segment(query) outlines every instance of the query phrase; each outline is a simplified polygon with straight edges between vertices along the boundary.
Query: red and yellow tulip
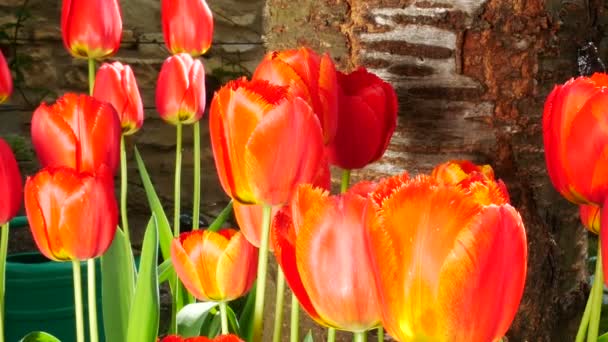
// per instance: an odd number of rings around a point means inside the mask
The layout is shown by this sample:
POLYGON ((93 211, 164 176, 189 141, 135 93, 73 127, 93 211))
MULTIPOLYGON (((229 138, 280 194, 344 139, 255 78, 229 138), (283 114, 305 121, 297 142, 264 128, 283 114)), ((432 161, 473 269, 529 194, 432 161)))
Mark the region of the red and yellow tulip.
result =
POLYGON ((44 169, 32 177, 28 177, 25 187, 25 207, 31 231, 38 248, 47 258, 58 261, 79 260, 86 260, 100 256, 108 249, 114 237, 117 226, 117 205, 115 197, 112 176, 109 170, 102 164, 94 176, 89 173, 80 173, 70 168, 48 168, 44 169))
POLYGON ((50 106, 43 102, 35 111, 31 121, 31 133, 33 146, 39 160, 43 167, 67 167, 75 169, 81 172, 94 172, 104 163, 113 173, 118 166, 121 129, 119 117, 112 105, 89 96, 67 93, 50 106))
POLYGON ((381 298, 383 323, 390 335, 401 341, 460 341, 475 342, 498 341, 507 331, 517 311, 525 283, 527 258, 526 237, 522 219, 515 209, 508 204, 480 205, 470 193, 460 187, 441 183, 431 177, 422 176, 412 179, 402 176, 385 180, 372 195, 374 210, 368 210, 369 242, 381 298))
POLYGON ((229 196, 245 204, 258 204, 273 205, 284 204, 288 202, 299 183, 309 183, 315 179, 323 166, 324 156, 321 126, 309 105, 303 99, 289 97, 285 87, 271 85, 265 81, 248 81, 243 78, 229 83, 217 92, 211 104, 209 129, 216 167, 222 187, 229 196))
POLYGON ((143 105, 135 77, 130 66, 117 62, 112 63, 104 63, 99 69, 96 75, 93 96, 98 99, 112 104, 118 115, 121 123, 123 134, 128 135, 133 134, 139 130, 143 124, 144 116, 143 105))
POLYGON ((329 162, 344 169, 356 169, 361 168, 379 159, 387 149, 397 122, 397 99, 393 87, 365 69, 360 68, 349 74, 337 73, 340 88, 338 112, 338 120, 336 136, 328 148, 329 162))
POLYGON ((6 101, 10 96, 12 94, 13 88, 12 76, 10 70, 2 52, 0 50, 0 104, 6 101))
POLYGON ((162 0, 161 5, 161 12, 162 26, 165 43, 172 54, 183 53, 187 53, 194 57, 204 54, 210 47, 212 42, 214 26, 212 13, 205 0, 162 0))
POLYGON ((201 300, 228 301, 238 298, 248 292, 256 278, 258 252, 256 248, 248 242, 241 233, 233 229, 223 229, 217 232, 199 230, 183 233, 173 240, 171 247, 171 258, 176 272, 186 288, 193 296, 201 300))
POLYGON ((119 48, 122 35, 122 21, 120 8, 118 0, 62 0, 61 24, 61 28, 64 45, 71 55, 78 58, 95 59, 105 58, 114 55, 119 48))
POLYGON ((21 206, 23 190, 22 185, 23 184, 17 162, 13 153, 9 145, 4 140, 0 138, 0 189, 2 189, 2 193, 0 197, 0 226, 6 223, 16 215, 21 206))
POLYGON ((586 205, 582 204, 584 205, 579 205, 579 212, 581 223, 590 231, 596 234, 600 234, 600 207, 593 205, 586 205))

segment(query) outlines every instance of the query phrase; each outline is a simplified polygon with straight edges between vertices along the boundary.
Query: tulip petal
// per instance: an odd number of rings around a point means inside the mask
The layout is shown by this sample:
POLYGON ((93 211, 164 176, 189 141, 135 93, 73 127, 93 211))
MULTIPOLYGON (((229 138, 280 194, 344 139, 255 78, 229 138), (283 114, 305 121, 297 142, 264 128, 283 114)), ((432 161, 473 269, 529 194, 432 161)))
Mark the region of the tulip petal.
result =
POLYGON ((156 94, 156 106, 159 113, 163 120, 175 125, 181 121, 179 117, 184 96, 190 84, 188 76, 189 69, 193 62, 191 57, 185 54, 181 54, 176 56, 172 56, 166 59, 158 76, 156 94))
POLYGON ((17 162, 13 153, 9 145, 4 140, 0 138, 0 188, 3 192, 3 194, 0 198, 0 226, 7 222, 16 215, 21 205, 23 198, 23 184, 17 162))
POLYGON ((196 298, 202 300, 210 300, 210 298, 206 295, 198 275, 197 268, 190 258, 188 254, 200 253, 200 251, 186 251, 180 242, 180 238, 176 238, 172 241, 171 248, 171 253, 172 263, 175 270, 180 279, 188 291, 196 298))
POLYGON ((338 84, 335 66, 328 54, 324 54, 321 58, 319 69, 318 89, 319 93, 319 99, 321 107, 321 112, 317 114, 322 125, 325 144, 329 144, 334 138, 336 134, 338 126, 338 84))
MULTIPOLYGON (((263 214, 263 205, 252 205, 242 204, 237 201, 233 201, 233 209, 234 215, 240 230, 248 241, 254 246, 259 248, 260 245, 263 214)), ((279 206, 273 206, 271 212, 271 216, 272 218, 281 207, 279 206)), ((269 246, 269 251, 272 251, 272 246, 269 246)))
POLYGON ((235 232, 218 261, 216 276, 218 287, 222 300, 232 300, 237 298, 248 292, 253 282, 257 275, 257 249, 247 241, 241 232, 235 232))
POLYGON ((53 252, 54 250, 46 229, 47 225, 42 207, 40 205, 38 195, 41 191, 41 185, 47 182, 51 177, 49 173, 45 171, 41 171, 34 178, 28 177, 25 185, 24 194, 24 200, 26 212, 30 229, 35 242, 40 252, 48 258, 57 261, 61 261, 61 259, 55 257, 53 252))
POLYGON ((65 166, 74 168, 78 168, 77 153, 77 139, 68 123, 50 107, 43 103, 35 111, 32 117, 31 124, 31 129, 32 143, 41 165, 51 167, 65 166), (52 136, 54 139, 52 144, 45 138, 52 136))
POLYGON ((185 93, 182 101, 180 105, 181 111, 188 112, 189 116, 179 119, 185 124, 190 124, 198 121, 202 117, 206 103, 205 80, 205 74, 202 63, 195 59, 189 71, 188 77, 190 81, 189 86, 185 93))

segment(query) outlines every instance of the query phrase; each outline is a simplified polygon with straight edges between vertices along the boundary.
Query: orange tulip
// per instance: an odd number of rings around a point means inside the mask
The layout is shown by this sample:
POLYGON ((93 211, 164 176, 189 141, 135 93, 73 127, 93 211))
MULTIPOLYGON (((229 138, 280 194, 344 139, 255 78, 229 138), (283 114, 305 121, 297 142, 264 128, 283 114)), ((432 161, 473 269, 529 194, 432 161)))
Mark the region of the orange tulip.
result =
POLYGON ((203 230, 182 233, 179 237, 174 239, 171 246, 171 257, 174 269, 188 291, 197 298, 201 300, 228 301, 238 298, 248 292, 255 280, 257 268, 257 249, 248 242, 241 233, 233 229, 223 229, 218 232, 203 230))
POLYGON ((303 307, 314 320, 325 326, 356 332, 363 332, 380 324, 380 308, 378 294, 374 279, 374 272, 365 239, 366 229, 364 215, 368 202, 367 198, 357 193, 350 192, 337 196, 329 196, 324 190, 301 184, 290 205, 291 209, 283 209, 276 214, 272 226, 272 241, 277 261, 285 275, 285 279, 303 307))
POLYGON ((0 196, 0 225, 3 225, 16 215, 21 206, 22 198, 22 181, 18 165, 10 147, 4 140, 0 138, 0 188, 2 192, 0 196))
POLYGON ((248 81, 243 78, 229 83, 216 92, 211 105, 209 129, 215 162, 221 184, 228 195, 244 204, 258 204, 275 205, 287 203, 299 183, 309 183, 315 179, 323 166, 324 155, 321 128, 317 119, 308 105, 301 98, 289 98, 284 87, 274 86, 265 81, 248 81))
POLYGON ((183 53, 187 53, 194 57, 204 54, 210 48, 213 35, 214 26, 212 13, 205 0, 161 0, 162 7, 161 12, 163 32, 165 43, 172 54, 183 53))
POLYGON ((608 75, 596 73, 591 77, 581 77, 570 80, 564 84, 555 87, 546 100, 543 117, 543 133, 546 163, 550 178, 554 186, 566 199, 577 204, 584 204, 593 203, 597 205, 602 205, 608 193, 608 75))
POLYGON ((525 284, 527 256, 525 231, 521 217, 509 204, 480 205, 471 194, 459 187, 440 183, 428 176, 420 176, 411 180, 405 175, 384 180, 372 195, 374 209, 368 210, 369 242, 382 304, 383 324, 391 336, 401 341, 460 341, 475 342, 497 341, 506 333, 518 309, 525 284))
POLYGON ((220 335, 212 339, 204 336, 185 338, 183 338, 177 335, 170 335, 163 338, 160 342, 244 342, 236 335, 231 334, 227 335, 220 335))
POLYGON ((12 93, 13 87, 12 76, 10 70, 2 52, 0 50, 0 104, 4 102, 9 98, 12 93))
POLYGON ((335 138, 329 146, 328 151, 330 163, 345 169, 356 169, 361 168, 381 158, 388 147, 391 138, 396 127, 397 119, 397 99, 393 87, 365 69, 360 68, 349 74, 337 73, 340 88, 337 131, 335 138))
POLYGON ((78 58, 95 59, 105 58, 114 55, 119 48, 122 32, 122 21, 120 7, 117 0, 63 0, 61 16, 61 28, 64 45, 71 55, 78 58))
POLYGON ((31 231, 38 248, 47 258, 58 261, 79 260, 84 260, 100 256, 109 248, 117 227, 117 205, 114 195, 113 179, 109 169, 102 165, 94 176, 88 173, 81 173, 69 168, 44 169, 32 177, 28 177, 25 186, 25 207, 31 231))
POLYGON ((590 231, 596 234, 600 234, 600 207, 593 205, 579 205, 579 213, 582 224, 590 231))
POLYGON ((156 106, 161 118, 165 121, 175 125, 179 123, 186 124, 190 124, 199 121, 203 115, 206 103, 205 82, 205 72, 201 62, 184 53, 180 53, 166 59, 162 66, 158 79, 156 93, 156 106))
POLYGON ((119 150, 121 130, 118 116, 112 105, 89 96, 68 93, 58 99, 56 103, 50 106, 44 103, 37 108, 32 117, 31 124, 32 143, 41 164, 45 167, 58 167, 63 166, 73 168, 81 172, 94 172, 103 164, 110 168, 113 173, 117 168, 119 157, 119 150))
POLYGON ((118 62, 112 63, 104 63, 97 72, 94 87, 93 96, 98 99, 112 104, 119 116, 122 128, 123 134, 128 135, 133 134, 139 130, 143 124, 144 116, 143 105, 135 77, 132 70, 129 65, 124 65, 118 62))
POLYGON ((323 129, 324 143, 328 144, 333 140, 337 130, 338 110, 338 87, 335 66, 331 58, 325 53, 321 58, 311 49, 302 47, 296 50, 288 50, 268 53, 256 69, 253 76, 253 80, 266 80, 274 84, 285 86, 289 86, 289 90, 294 96, 303 98, 312 108, 314 112, 318 117, 323 129))

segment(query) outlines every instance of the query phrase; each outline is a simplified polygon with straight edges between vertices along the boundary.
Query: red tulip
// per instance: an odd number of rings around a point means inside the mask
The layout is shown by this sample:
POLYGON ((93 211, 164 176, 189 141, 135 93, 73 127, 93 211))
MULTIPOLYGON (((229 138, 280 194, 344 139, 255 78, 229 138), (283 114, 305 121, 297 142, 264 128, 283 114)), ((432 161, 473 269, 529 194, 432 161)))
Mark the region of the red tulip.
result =
POLYGON ((144 116, 143 105, 135 77, 132 70, 129 65, 124 65, 119 62, 110 63, 104 63, 97 71, 93 95, 97 99, 111 103, 119 116, 122 128, 123 134, 130 135, 138 131, 143 124, 144 116))
POLYGON ((357 193, 349 192, 336 196, 329 196, 324 190, 301 184, 291 203, 291 210, 285 209, 278 212, 274 218, 272 228, 275 233, 271 235, 276 258, 285 275, 285 279, 303 307, 316 322, 329 327, 356 332, 363 332, 380 324, 380 307, 373 269, 365 238, 367 228, 364 219, 364 215, 368 202, 367 198, 357 193))
POLYGON ((329 146, 328 152, 330 163, 345 169, 356 169, 361 168, 381 158, 388 146, 393 133, 396 127, 397 115, 397 99, 393 87, 365 69, 360 68, 348 75, 338 72, 338 83, 341 89, 339 97, 337 132, 333 141, 329 146))
POLYGON ((218 232, 203 230, 182 233, 179 237, 174 239, 171 246, 171 256, 175 271, 188 291, 200 300, 229 301, 237 298, 248 292, 255 280, 257 268, 257 249, 248 242, 240 232, 232 229, 223 229, 218 232))
POLYGON ((177 335, 170 335, 163 338, 160 342, 244 342, 236 335, 230 334, 228 335, 220 335, 212 339, 208 338, 204 336, 197 337, 183 338, 177 335))
POLYGON ((166 59, 161 69, 158 79, 156 93, 156 107, 162 119, 170 123, 175 125, 181 122, 183 124, 190 124, 199 120, 203 115, 206 103, 205 82, 205 74, 203 66, 201 62, 184 53, 180 53, 166 59))
POLYGON ((242 203, 275 205, 287 203, 299 183, 309 183, 316 178, 324 159, 321 127, 310 107, 301 98, 289 98, 284 87, 274 86, 265 81, 248 81, 244 78, 228 83, 216 93, 211 105, 209 129, 215 162, 221 184, 228 195, 242 203))
POLYGON ((596 234, 600 234, 600 207, 593 205, 579 205, 579 213, 582 224, 590 231, 596 234))
POLYGON ((109 247, 116 232, 118 216, 117 204, 114 195, 113 179, 109 170, 103 164, 97 171, 95 176, 89 173, 80 173, 70 168, 43 169, 33 177, 28 177, 25 186, 25 207, 31 231, 38 248, 47 258, 58 261, 79 260, 84 260, 101 256, 109 247))
POLYGON ((183 53, 187 53, 194 57, 204 54, 210 48, 213 36, 213 32, 214 26, 212 13, 205 0, 162 0, 162 7, 161 11, 163 32, 165 43, 172 54, 183 53))
POLYGON ((2 52, 0 50, 0 104, 4 102, 9 98, 12 93, 13 87, 12 76, 10 70, 2 52))
POLYGON ((525 231, 521 217, 509 204, 480 205, 471 194, 457 186, 440 183, 427 175, 412 179, 402 176, 385 180, 372 195, 374 210, 368 210, 369 242, 382 304, 383 325, 390 335, 401 341, 429 340, 434 341, 497 341, 506 333, 518 309, 525 284, 527 256, 525 231))
POLYGON ((314 112, 318 117, 323 129, 324 143, 328 144, 333 140, 336 133, 338 117, 338 89, 335 66, 330 57, 325 53, 321 58, 311 49, 302 47, 296 50, 288 50, 268 53, 256 69, 253 76, 253 80, 266 80, 274 84, 285 86, 289 86, 289 90, 294 96, 303 98, 312 108, 314 112))
POLYGON ((89 96, 69 93, 58 99, 56 103, 50 106, 43 103, 37 108, 32 117, 31 126, 32 144, 43 167, 58 167, 63 166, 73 168, 81 172, 94 172, 103 164, 107 165, 113 173, 117 168, 119 157, 119 150, 121 130, 118 116, 112 105, 89 96))
POLYGON ((0 138, 0 189, 2 189, 2 193, 0 195, 0 225, 4 225, 6 223, 16 215, 21 206, 22 198, 22 188, 23 184, 16 159, 15 158, 9 145, 4 140, 0 138))
POLYGON ((63 0, 61 18, 61 28, 64 45, 69 52, 75 57, 79 58, 96 59, 104 58, 114 55, 119 48, 122 32, 122 23, 120 7, 117 0, 63 0))

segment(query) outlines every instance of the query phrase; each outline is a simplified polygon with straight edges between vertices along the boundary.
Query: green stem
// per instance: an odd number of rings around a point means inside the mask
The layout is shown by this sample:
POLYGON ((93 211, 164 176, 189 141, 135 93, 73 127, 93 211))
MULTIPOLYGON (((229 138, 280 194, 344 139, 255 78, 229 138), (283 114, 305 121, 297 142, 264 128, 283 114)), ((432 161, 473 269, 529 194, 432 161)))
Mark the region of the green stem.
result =
POLYGON ((88 70, 89 90, 89 95, 93 96, 93 92, 95 80, 95 60, 90 58, 89 60, 88 58, 88 70))
POLYGON ((342 170, 341 187, 341 193, 345 193, 348 189, 350 184, 350 180, 351 170, 345 169, 342 170))
POLYGON ((81 268, 80 261, 76 260, 72 260, 73 271, 74 293, 75 306, 76 330, 77 342, 84 342, 84 326, 82 296, 82 289, 81 268))
POLYGON ((268 248, 271 214, 272 206, 264 204, 263 209, 263 213, 261 241, 259 252, 256 293, 254 309, 253 326, 253 342, 259 342, 262 340, 263 328, 263 319, 264 299, 266 284, 266 278, 268 259, 268 248))
POLYGON ((9 223, 7 222, 0 227, 1 231, 0 242, 0 341, 4 341, 4 332, 5 304, 5 289, 6 261, 8 249, 9 231, 9 223))
POLYGON ((354 332, 353 338, 353 342, 366 342, 367 340, 367 332, 365 331, 361 332, 354 332))
POLYGON ((130 247, 130 238, 128 222, 127 207, 127 189, 128 185, 127 176, 127 163, 125 141, 125 136, 121 134, 120 147, 120 155, 121 177, 120 197, 121 213, 121 218, 123 231, 128 244, 130 247))
POLYGON ((283 308, 285 288, 285 278, 282 271, 279 267, 277 271, 276 296, 275 311, 273 333, 273 342, 281 342, 281 332, 283 317, 283 308))
POLYGON ((584 341, 586 336, 589 323, 590 314, 593 301, 593 291, 591 291, 588 298, 582 318, 577 333, 575 340, 575 342, 582 342, 584 341))
POLYGON ((182 152, 182 124, 177 122, 176 129, 176 147, 175 170, 174 197, 174 237, 177 237, 180 233, 180 198, 181 176, 182 152))
POLYGON ((333 328, 328 328, 328 333, 327 342, 335 342, 336 334, 336 330, 333 328))
POLYGON ((298 342, 299 338, 299 303, 297 298, 292 291, 291 302, 291 312, 290 321, 291 319, 290 326, 290 342, 298 342))
POLYGON ((588 342, 596 342, 599 334, 599 325, 600 321, 603 292, 603 274, 601 250, 601 240, 598 238, 598 244, 596 266, 593 285, 591 290, 593 298, 593 302, 591 308, 590 318, 587 339, 588 342))
POLYGON ((200 121, 194 122, 194 150, 193 154, 194 172, 194 178, 193 185, 194 183, 193 204, 193 225, 192 230, 196 230, 199 229, 200 207, 200 199, 201 195, 200 182, 201 167, 200 162, 201 157, 200 154, 200 121))
POLYGON ((384 340, 384 329, 382 326, 378 328, 377 333, 378 338, 378 342, 383 342, 384 340))
POLYGON ((220 314, 221 318, 221 331, 223 335, 228 334, 229 334, 228 324, 227 313, 227 306, 226 302, 223 301, 219 303, 220 314))
POLYGON ((88 308, 89 325, 90 341, 93 342, 98 342, 98 331, 97 314, 96 291, 96 282, 95 263, 95 259, 88 259, 87 262, 87 286, 88 308))

